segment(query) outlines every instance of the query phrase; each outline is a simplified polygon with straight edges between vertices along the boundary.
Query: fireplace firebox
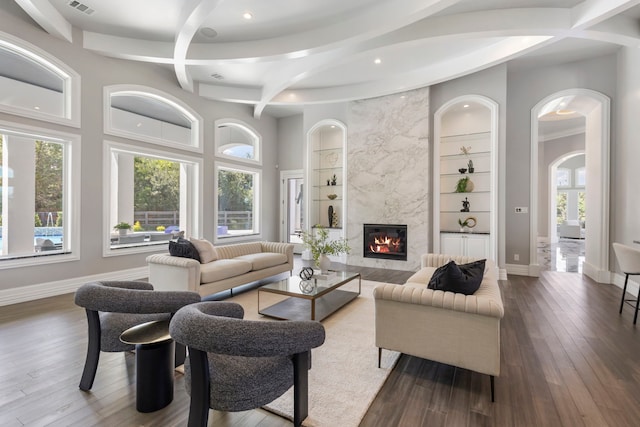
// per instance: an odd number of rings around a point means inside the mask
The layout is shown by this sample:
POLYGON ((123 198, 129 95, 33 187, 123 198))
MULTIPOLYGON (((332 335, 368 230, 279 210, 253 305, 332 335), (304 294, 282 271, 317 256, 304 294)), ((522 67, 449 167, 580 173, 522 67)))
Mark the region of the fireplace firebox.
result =
POLYGON ((407 225, 377 224, 363 224, 363 256, 370 258, 377 258, 407 261, 407 225))

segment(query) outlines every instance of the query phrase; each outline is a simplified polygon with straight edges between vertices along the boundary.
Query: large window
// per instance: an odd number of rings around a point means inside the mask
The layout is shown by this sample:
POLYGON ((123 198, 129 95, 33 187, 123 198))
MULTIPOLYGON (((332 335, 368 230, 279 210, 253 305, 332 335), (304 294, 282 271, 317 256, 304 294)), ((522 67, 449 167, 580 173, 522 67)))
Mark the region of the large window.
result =
POLYGON ((566 192, 558 192, 557 195, 556 206, 557 212, 556 216, 557 224, 561 224, 567 219, 567 215, 568 193, 566 192))
POLYGON ((586 184, 586 171, 585 167, 581 167, 575 170, 575 186, 578 187, 584 187, 586 184))
POLYGON ((260 233, 259 224, 259 195, 260 171, 226 165, 218 165, 217 170, 217 238, 221 239, 242 236, 256 235, 260 233))
POLYGON ((77 153, 77 139, 63 136, 47 131, 35 133, 32 129, 11 127, 0 128, 0 191, 2 196, 0 200, 0 268, 30 264, 34 262, 55 262, 67 259, 78 259, 73 253, 77 248, 78 217, 76 213, 79 195, 77 153), (61 255, 53 258, 49 255, 61 255))
POLYGON ((557 187, 570 187, 571 185, 571 171, 570 169, 558 168, 557 171, 557 187))
POLYGON ((585 222, 586 218, 586 193, 582 191, 578 193, 578 219, 583 223, 585 222))
POLYGON ((189 157, 113 143, 106 143, 106 158, 110 159, 110 163, 106 168, 108 176, 107 183, 109 188, 104 191, 109 196, 105 203, 110 208, 106 226, 107 244, 107 255, 119 254, 134 251, 157 250, 158 245, 167 245, 170 239, 183 235, 198 235, 200 227, 199 201, 200 197, 199 173, 200 161, 189 157))

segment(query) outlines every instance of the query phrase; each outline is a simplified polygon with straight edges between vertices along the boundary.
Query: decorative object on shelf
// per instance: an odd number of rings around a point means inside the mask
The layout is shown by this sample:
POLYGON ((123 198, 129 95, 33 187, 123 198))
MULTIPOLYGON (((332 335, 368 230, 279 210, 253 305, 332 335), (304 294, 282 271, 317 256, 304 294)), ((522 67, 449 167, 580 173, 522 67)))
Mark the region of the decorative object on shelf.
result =
POLYGON ((465 232, 467 228, 468 229, 471 229, 476 226, 477 222, 476 218, 474 217, 468 217, 463 220, 459 218, 458 221, 459 226, 460 224, 460 232, 465 232))
POLYGON ((332 205, 331 204, 328 208, 328 223, 330 228, 333 227, 333 221, 334 213, 334 209, 332 205))
POLYGON ((330 186, 331 183, 329 179, 327 181, 327 186, 330 186))
POLYGON ((308 280, 301 280, 299 284, 300 289, 303 294, 310 294, 314 291, 315 285, 314 281, 308 280))
POLYGON ((335 227, 339 227, 338 215, 337 212, 334 211, 332 219, 332 226, 335 227))
POLYGON ((463 193, 472 192, 474 188, 474 185, 472 181, 471 181, 469 177, 465 176, 465 177, 458 180, 455 191, 457 193, 463 193))
POLYGON ((468 162, 468 169, 469 173, 474 173, 474 168, 473 161, 470 159, 468 162))
POLYGON ((458 171, 462 174, 466 173, 467 169, 465 168, 459 168, 458 171))
POLYGON ((337 198, 337 194, 333 193, 332 194, 328 194, 327 197, 331 200, 333 200, 337 198))
POLYGON ((471 148, 471 146, 465 147, 467 146, 462 146, 461 148, 460 146, 460 150, 464 155, 468 156, 470 154, 472 146, 471 148))
POLYGON ((120 236, 125 236, 127 233, 132 227, 129 223, 125 222, 120 222, 114 226, 114 230, 118 230, 120 236))
POLYGON ((326 269, 322 269, 322 265, 320 263, 321 255, 325 255, 326 260, 330 261, 326 255, 339 255, 345 253, 349 253, 351 249, 346 239, 342 238, 334 240, 329 240, 329 234, 328 230, 321 226, 317 226, 316 229, 310 232, 312 233, 304 232, 302 236, 303 243, 311 250, 315 265, 321 268, 322 275, 328 271, 327 261, 324 261, 326 269))
POLYGON ((337 152, 331 152, 325 156, 325 160, 328 166, 333 167, 336 165, 339 157, 337 152))
POLYGON ((466 199, 462 201, 463 208, 459 211, 462 212, 469 212, 470 210, 470 202, 469 202, 467 197, 464 198, 466 199))
POLYGON ((303 280, 309 280, 313 277, 314 273, 314 272, 313 268, 309 267, 303 267, 300 272, 299 275, 303 280))
POLYGON ((333 174, 333 176, 331 180, 331 185, 333 186, 337 185, 337 178, 336 174, 333 174))

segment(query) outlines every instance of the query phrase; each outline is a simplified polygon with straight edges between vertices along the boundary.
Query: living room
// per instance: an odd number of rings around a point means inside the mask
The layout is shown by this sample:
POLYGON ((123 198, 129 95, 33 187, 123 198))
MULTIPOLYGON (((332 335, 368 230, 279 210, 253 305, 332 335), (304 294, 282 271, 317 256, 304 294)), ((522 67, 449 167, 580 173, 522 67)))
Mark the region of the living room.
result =
POLYGON ((75 219, 69 239, 70 249, 63 254, 23 259, 1 259, 0 306, 32 302, 35 309, 43 298, 73 293, 82 283, 95 280, 126 280, 147 277, 146 255, 167 250, 143 248, 117 252, 108 247, 113 224, 108 216, 110 197, 105 188, 109 166, 105 146, 125 151, 132 147, 148 154, 162 149, 176 159, 193 161, 200 171, 194 189, 191 234, 215 240, 218 231, 214 185, 219 160, 215 154, 216 121, 228 118, 245 124, 261 136, 261 163, 260 232, 247 240, 280 241, 280 172, 306 169, 308 133, 319 123, 328 120, 343 123, 347 137, 347 210, 344 218, 346 235, 357 249, 346 258, 348 265, 415 272, 421 254, 432 251, 438 231, 433 229, 433 144, 435 140, 435 113, 452 100, 477 95, 497 103, 497 162, 496 261, 501 277, 538 276, 537 241, 547 233, 532 225, 531 215, 515 211, 526 206, 533 215, 537 185, 532 184, 543 171, 532 172, 532 111, 540 104, 575 90, 595 93, 602 99, 608 99, 607 122, 600 122, 599 128, 608 138, 593 156, 587 155, 587 175, 603 198, 603 211, 589 215, 587 256, 587 276, 599 283, 622 286, 624 279, 610 243, 621 242, 632 246, 640 237, 640 227, 634 214, 640 207, 633 184, 640 173, 635 166, 640 150, 635 140, 640 128, 637 118, 640 106, 636 93, 640 90, 640 53, 631 45, 606 44, 589 55, 568 56, 547 63, 533 55, 516 60, 488 65, 480 70, 425 86, 364 99, 303 105, 290 116, 267 108, 257 118, 251 105, 207 99, 178 87, 173 68, 108 57, 83 48, 80 30, 74 29, 73 43, 46 33, 17 3, 7 2, 0 7, 1 40, 16 46, 35 46, 35 53, 54 59, 78 73, 78 114, 76 123, 43 120, 39 116, 18 113, 5 106, 0 111, 2 129, 26 129, 37 135, 47 133, 75 139, 78 156, 75 219), (104 88, 120 85, 151 88, 186 105, 203 120, 201 151, 161 147, 104 132, 104 88), (362 223, 409 224, 411 252, 407 261, 365 259, 360 254, 362 223), (382 172, 375 175, 368 172, 375 167, 382 172), (598 170, 597 175, 589 172, 591 166, 598 170))

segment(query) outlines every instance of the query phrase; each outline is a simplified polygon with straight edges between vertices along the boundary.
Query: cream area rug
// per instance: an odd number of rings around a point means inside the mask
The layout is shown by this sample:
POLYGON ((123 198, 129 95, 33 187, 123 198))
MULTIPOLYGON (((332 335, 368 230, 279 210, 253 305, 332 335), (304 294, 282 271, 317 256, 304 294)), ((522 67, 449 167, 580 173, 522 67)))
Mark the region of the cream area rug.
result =
MULTIPOLYGON (((377 367, 378 350, 375 345, 373 289, 382 283, 363 280, 361 295, 321 322, 325 326, 326 338, 324 344, 318 348, 312 350, 312 368, 309 372, 309 414, 302 425, 312 427, 357 427, 400 356, 398 352, 384 350, 381 367, 377 367)), ((228 299, 241 304, 245 310, 245 319, 272 320, 257 314, 257 289, 228 299)), ((293 389, 263 408, 289 419, 293 418, 293 389)), ((264 296, 271 296, 263 292, 260 296, 261 307, 269 303, 264 296)), ((357 289, 357 279, 346 285, 350 291, 357 289)))

